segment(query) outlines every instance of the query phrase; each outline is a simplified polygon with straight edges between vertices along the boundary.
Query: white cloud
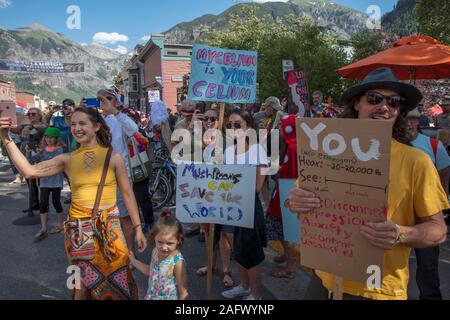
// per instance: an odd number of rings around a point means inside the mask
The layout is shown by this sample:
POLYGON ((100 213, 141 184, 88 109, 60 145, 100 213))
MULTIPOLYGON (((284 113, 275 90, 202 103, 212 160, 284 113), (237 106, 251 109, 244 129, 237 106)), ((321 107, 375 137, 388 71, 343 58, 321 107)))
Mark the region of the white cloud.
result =
POLYGON ((94 35, 93 40, 94 43, 107 44, 113 44, 113 45, 119 42, 127 42, 129 39, 129 37, 125 35, 120 34, 116 32, 111 33, 99 32, 94 35))
POLYGON ((151 39, 151 35, 148 35, 143 37, 140 39, 143 41, 149 41, 151 39))
POLYGON ((84 46, 88 46, 88 44, 86 43, 81 43, 81 46, 86 47, 84 46))
POLYGON ((124 46, 119 45, 116 49, 113 50, 123 55, 127 54, 128 52, 128 48, 124 46))
POLYGON ((12 1, 10 0, 0 0, 0 8, 6 8, 12 5, 12 1))

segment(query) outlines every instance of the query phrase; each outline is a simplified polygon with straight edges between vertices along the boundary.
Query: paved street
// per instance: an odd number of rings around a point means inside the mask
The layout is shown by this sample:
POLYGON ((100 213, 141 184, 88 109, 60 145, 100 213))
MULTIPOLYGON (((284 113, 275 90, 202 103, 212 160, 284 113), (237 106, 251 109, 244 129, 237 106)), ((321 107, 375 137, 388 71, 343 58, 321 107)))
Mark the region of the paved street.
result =
MULTIPOLYGON (((0 265, 0 299, 5 300, 19 299, 32 300, 67 300, 71 298, 71 293, 66 286, 67 275, 65 271, 67 266, 63 244, 63 234, 52 236, 38 244, 33 243, 34 235, 39 231, 39 225, 31 226, 17 226, 13 222, 24 215, 21 211, 27 207, 27 185, 7 185, 14 179, 7 161, 0 161, 0 250, 1 254, 0 265)), ((309 274, 301 269, 297 269, 297 277, 293 280, 286 280, 274 279, 268 276, 268 270, 273 266, 272 261, 275 253, 270 247, 267 251, 267 258, 263 265, 263 299, 297 300, 303 297, 310 280, 309 274)), ((190 299, 195 300, 201 300, 206 298, 206 278, 200 278, 195 275, 195 270, 206 263, 206 251, 203 243, 198 242, 197 237, 187 240, 182 250, 188 263, 190 299)), ((450 240, 442 246, 440 263, 441 279, 441 287, 445 299, 450 299, 450 240)), ((146 292, 146 278, 135 271, 136 280, 139 286, 141 298, 146 292)), ((214 299, 221 299, 222 286, 220 277, 216 274, 214 286, 214 299)), ((411 280, 410 289, 410 299, 417 299, 418 293, 415 282, 411 280)), ((149 256, 149 250, 138 257, 142 260, 146 260, 149 256)), ((414 275, 415 263, 415 258, 411 257, 411 268, 414 275)), ((55 215, 52 207, 51 219, 50 224, 54 223, 55 215)), ((235 280, 237 279, 237 272, 235 268, 231 270, 235 280)))

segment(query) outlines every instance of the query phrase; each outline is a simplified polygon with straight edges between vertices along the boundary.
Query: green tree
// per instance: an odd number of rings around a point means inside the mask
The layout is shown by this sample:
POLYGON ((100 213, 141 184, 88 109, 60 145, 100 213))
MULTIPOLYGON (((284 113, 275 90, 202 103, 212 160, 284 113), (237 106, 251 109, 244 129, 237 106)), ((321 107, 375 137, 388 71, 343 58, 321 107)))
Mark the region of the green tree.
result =
POLYGON ((353 62, 359 61, 386 49, 383 41, 385 37, 380 33, 375 31, 367 30, 363 30, 356 34, 351 40, 351 45, 354 51, 353 54, 353 62))
POLYGON ((416 7, 416 11, 417 17, 420 27, 421 33, 427 34, 448 45, 450 45, 450 26, 449 22, 450 4, 449 0, 435 0, 431 1, 427 0, 417 0, 416 7))
POLYGON ((230 20, 230 25, 225 29, 211 31, 207 36, 207 44, 223 48, 258 51, 258 81, 260 85, 260 98, 264 99, 270 96, 278 96, 285 95, 287 91, 287 82, 283 80, 282 67, 282 59, 293 59, 296 69, 304 69, 307 75, 310 94, 315 90, 320 90, 338 100, 346 83, 335 71, 349 62, 344 49, 337 44, 336 40, 329 36, 326 29, 315 25, 309 20, 303 17, 288 16, 283 22, 280 18, 274 20, 269 16, 258 17, 254 8, 246 12, 244 16, 233 15, 230 20))

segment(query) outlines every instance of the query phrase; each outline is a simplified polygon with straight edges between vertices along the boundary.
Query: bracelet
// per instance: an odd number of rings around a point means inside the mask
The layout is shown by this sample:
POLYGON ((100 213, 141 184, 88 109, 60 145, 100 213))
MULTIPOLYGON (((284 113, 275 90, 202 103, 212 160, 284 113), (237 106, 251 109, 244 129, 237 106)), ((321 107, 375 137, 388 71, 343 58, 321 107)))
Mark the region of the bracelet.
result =
POLYGON ((135 226, 134 225, 133 230, 143 227, 142 226, 141 224, 140 224, 135 226))
POLYGON ((6 142, 3 142, 3 146, 5 147, 14 142, 13 141, 11 138, 10 138, 8 142, 4 143, 6 142))

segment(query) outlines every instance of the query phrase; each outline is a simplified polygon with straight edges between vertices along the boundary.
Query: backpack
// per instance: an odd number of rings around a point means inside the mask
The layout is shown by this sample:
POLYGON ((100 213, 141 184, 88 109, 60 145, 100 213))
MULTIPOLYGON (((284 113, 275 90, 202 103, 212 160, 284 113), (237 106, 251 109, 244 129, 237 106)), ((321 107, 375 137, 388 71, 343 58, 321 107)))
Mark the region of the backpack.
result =
POLYGON ((141 182, 151 177, 152 173, 152 164, 148 156, 147 149, 148 151, 148 140, 139 132, 135 134, 135 135, 128 139, 129 163, 132 181, 135 183, 141 182))

